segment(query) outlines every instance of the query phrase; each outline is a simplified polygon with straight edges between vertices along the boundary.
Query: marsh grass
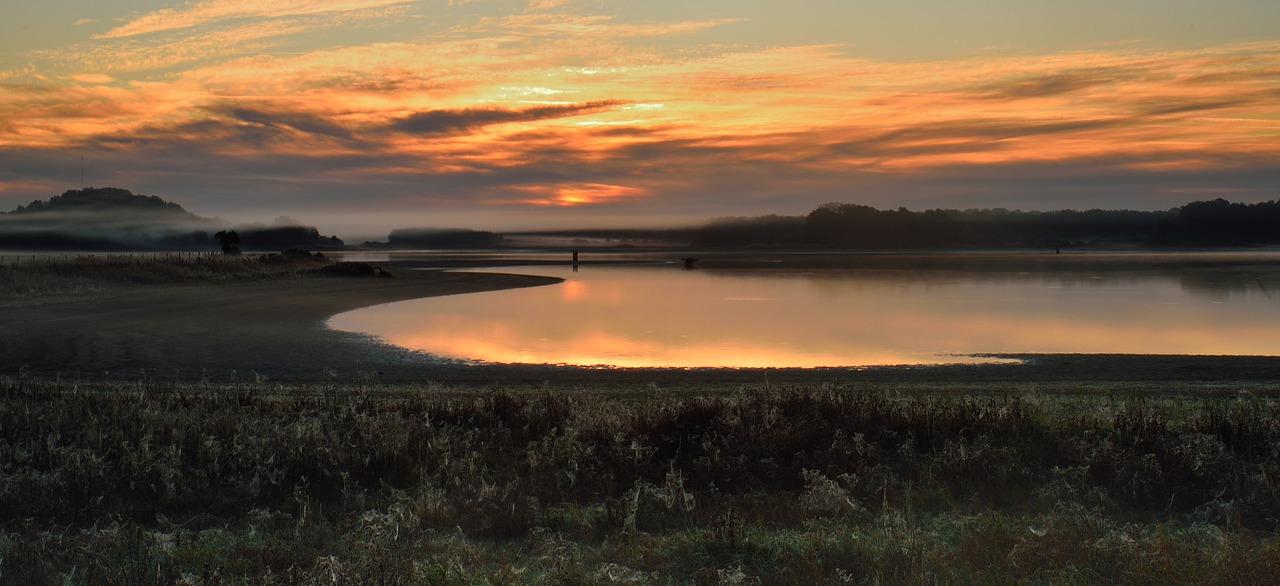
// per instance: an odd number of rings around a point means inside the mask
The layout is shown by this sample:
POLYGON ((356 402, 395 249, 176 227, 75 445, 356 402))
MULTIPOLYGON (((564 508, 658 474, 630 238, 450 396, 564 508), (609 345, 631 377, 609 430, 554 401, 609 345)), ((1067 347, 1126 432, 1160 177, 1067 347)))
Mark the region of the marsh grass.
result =
POLYGON ((28 262, 0 264, 0 301, 44 300, 49 297, 90 296, 107 293, 125 286, 179 284, 273 279, 305 275, 329 263, 321 256, 291 251, 287 253, 235 256, 212 255, 205 253, 66 255, 50 255, 28 262))
POLYGON ((654 393, 638 399, 581 391, 380 387, 361 381, 285 387, 256 381, 217 385, 156 380, 81 383, 0 379, 0 583, 45 583, 691 583, 1259 583, 1280 574, 1280 422, 1277 403, 1255 397, 1139 399, 1099 395, 955 395, 838 387, 752 388, 729 394, 654 393))

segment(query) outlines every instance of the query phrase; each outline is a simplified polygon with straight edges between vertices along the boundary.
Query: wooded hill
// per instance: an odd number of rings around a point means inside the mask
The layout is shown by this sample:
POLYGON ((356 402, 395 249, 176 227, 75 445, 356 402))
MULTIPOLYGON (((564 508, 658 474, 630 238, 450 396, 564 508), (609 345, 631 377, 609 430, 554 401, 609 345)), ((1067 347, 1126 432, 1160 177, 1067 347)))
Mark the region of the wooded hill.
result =
POLYGON ((219 244, 213 233, 231 229, 238 232, 244 250, 281 250, 289 248, 330 249, 344 246, 339 238, 321 236, 317 228, 278 222, 274 225, 231 226, 221 220, 199 216, 186 210, 180 205, 153 195, 137 195, 124 188, 91 188, 69 190, 46 201, 38 200, 7 213, 0 212, 0 248, 19 249, 110 250, 216 250, 219 244))

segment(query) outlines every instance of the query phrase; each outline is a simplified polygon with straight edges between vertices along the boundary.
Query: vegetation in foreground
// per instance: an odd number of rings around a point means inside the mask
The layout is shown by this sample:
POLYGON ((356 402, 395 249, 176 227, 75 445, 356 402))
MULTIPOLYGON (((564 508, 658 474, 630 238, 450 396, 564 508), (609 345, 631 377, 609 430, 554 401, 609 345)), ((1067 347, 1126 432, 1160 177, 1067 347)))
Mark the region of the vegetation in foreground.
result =
POLYGON ((1280 574, 1280 405, 1259 397, 1141 399, 1091 395, 949 395, 838 387, 744 389, 733 394, 679 395, 653 389, 640 399, 593 391, 368 387, 363 381, 282 388, 264 381, 220 385, 152 380, 120 383, 0 379, 0 582, 28 584, 269 583, 999 583, 1264 583, 1280 574))

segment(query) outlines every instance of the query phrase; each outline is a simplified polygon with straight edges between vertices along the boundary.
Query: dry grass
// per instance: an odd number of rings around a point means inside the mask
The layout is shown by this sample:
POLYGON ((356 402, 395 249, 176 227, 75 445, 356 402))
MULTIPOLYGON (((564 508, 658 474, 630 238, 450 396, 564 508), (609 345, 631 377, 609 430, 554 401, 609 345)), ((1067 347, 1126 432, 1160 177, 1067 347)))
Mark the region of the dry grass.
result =
POLYGON ((1252 396, 1147 400, 1099 395, 968 395, 888 392, 834 387, 746 389, 726 396, 654 393, 638 399, 579 391, 370 387, 366 381, 287 387, 253 381, 225 386, 156 380, 92 384, 12 379, 0 381, 0 580, 9 583, 751 583, 888 582, 1254 583, 1280 574, 1280 417, 1280 405, 1252 396))
POLYGON ((0 303, 45 302, 51 297, 88 297, 124 290, 129 286, 179 284, 288 278, 309 273, 329 263, 322 256, 313 256, 272 254, 245 256, 228 256, 191 253, 174 254, 51 255, 32 261, 0 265, 0 303))

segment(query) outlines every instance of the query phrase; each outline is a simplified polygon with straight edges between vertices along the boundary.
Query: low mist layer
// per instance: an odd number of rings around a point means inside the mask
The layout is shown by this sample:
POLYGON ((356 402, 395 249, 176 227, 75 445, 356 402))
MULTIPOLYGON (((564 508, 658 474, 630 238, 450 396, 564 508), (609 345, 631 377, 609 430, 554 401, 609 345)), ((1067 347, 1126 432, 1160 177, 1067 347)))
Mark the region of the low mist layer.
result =
POLYGON ((69 190, 46 201, 37 200, 8 213, 0 213, 0 248, 22 249, 215 250, 221 246, 219 234, 234 233, 240 248, 247 250, 278 250, 293 248, 327 249, 340 247, 344 244, 339 238, 322 236, 317 228, 304 226, 288 218, 280 218, 272 225, 229 226, 224 220, 203 217, 189 212, 180 205, 153 195, 137 195, 124 188, 91 188, 69 190))

